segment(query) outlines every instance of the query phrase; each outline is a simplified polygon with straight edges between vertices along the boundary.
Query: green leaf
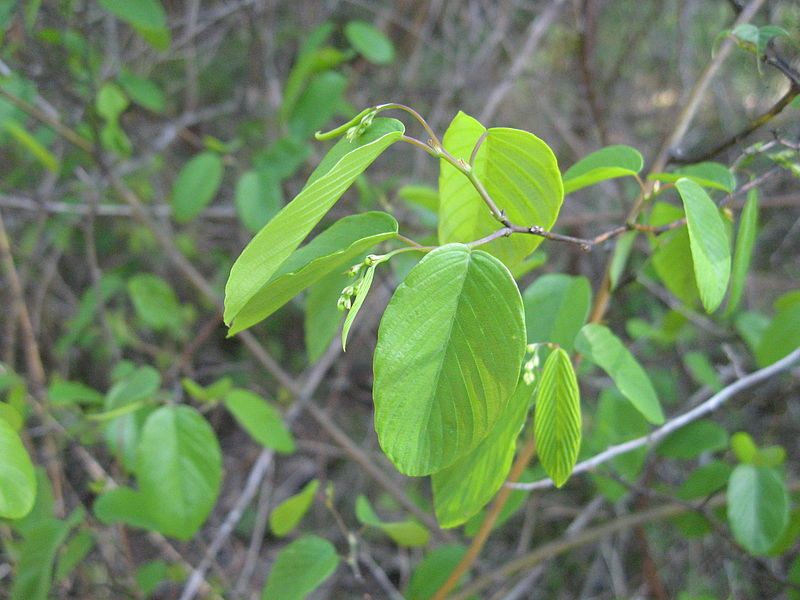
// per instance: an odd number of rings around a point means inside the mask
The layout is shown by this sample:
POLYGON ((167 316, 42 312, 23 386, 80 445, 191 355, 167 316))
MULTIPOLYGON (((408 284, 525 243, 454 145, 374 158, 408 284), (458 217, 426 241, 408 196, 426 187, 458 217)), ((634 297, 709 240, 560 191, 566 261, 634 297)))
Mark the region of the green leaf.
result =
POLYGON ((46 518, 31 526, 25 533, 22 543, 19 548, 20 561, 17 566, 10 596, 11 600, 47 600, 50 596, 54 563, 57 552, 68 536, 71 526, 70 522, 46 518))
POLYGON ((0 402, 0 420, 4 420, 15 432, 19 432, 24 424, 24 419, 22 415, 14 406, 5 402, 0 402))
POLYGON ((705 452, 714 452, 728 449, 728 435, 726 430, 715 422, 706 419, 702 419, 691 423, 673 432, 660 443, 656 449, 657 454, 666 457, 680 459, 693 459, 705 452))
POLYGON ((362 278, 356 282, 355 297, 349 310, 343 325, 342 332, 342 348, 346 352, 346 344, 349 331, 369 292, 373 281, 376 265, 373 265, 368 268, 362 278))
POLYGON ((460 244, 450 244, 432 251, 416 265, 395 292, 382 318, 374 358, 374 381, 375 425, 381 447, 400 472, 415 476, 426 475, 447 467, 476 446, 488 435, 516 387, 525 348, 525 331, 522 301, 516 285, 508 270, 495 257, 460 244))
POLYGON ((439 207, 439 192, 434 188, 422 185, 405 185, 397 190, 397 196, 409 204, 414 205, 433 212, 437 212, 439 207))
POLYGON ((144 273, 139 273, 130 278, 127 285, 129 294, 137 314, 145 324, 154 330, 159 331, 174 328, 179 328, 182 323, 181 312, 181 306, 170 284, 162 278, 152 274, 144 273))
POLYGON ((648 421, 655 424, 662 424, 664 420, 663 412, 655 391, 647 374, 635 358, 627 349, 620 339, 604 326, 595 324, 588 324, 582 328, 576 340, 575 348, 589 360, 603 369, 611 378, 619 390, 648 421))
POLYGON ((119 116, 129 105, 129 100, 118 86, 111 83, 107 83, 102 86, 97 95, 96 102, 96 107, 98 112, 106 121, 115 122, 118 120, 119 116))
POLYGON ((398 222, 389 214, 378 212, 370 212, 342 218, 286 259, 274 274, 237 312, 234 323, 230 327, 230 336, 257 323, 269 316, 305 289, 335 270, 345 271, 356 258, 377 244, 397 236, 398 222))
POLYGON ((138 0, 134 2, 127 0, 98 0, 100 6, 121 20, 135 27, 146 29, 154 29, 165 28, 167 24, 166 15, 163 8, 158 0, 138 0))
POLYGON ((708 387, 717 392, 721 390, 723 385, 716 370, 709 360, 706 354, 699 352, 688 352, 683 357, 684 364, 694 380, 699 383, 708 387))
POLYGON ((464 523, 481 510, 494 496, 504 482, 511 467, 519 434, 525 422, 533 397, 534 388, 520 380, 514 393, 488 436, 474 449, 448 467, 431 475, 436 517, 442 528, 455 527, 464 523))
POLYGON ((53 154, 34 136, 23 127, 14 121, 7 121, 4 125, 5 130, 22 146, 47 169, 56 174, 60 168, 60 164, 58 158, 53 154))
POLYGON ((294 541, 280 551, 272 567, 261 596, 262 600, 303 600, 333 574, 338 566, 340 560, 333 545, 325 539, 312 535, 308 535, 294 541))
POLYGON ((19 436, 5 419, 0 419, 0 475, 0 518, 7 519, 20 519, 30 512, 33 506, 36 495, 36 479, 34 469, 29 456, 19 436))
POLYGON ((368 22, 357 20, 347 22, 344 31, 348 42, 368 61, 378 65, 386 65, 392 63, 395 57, 395 49, 390 39, 382 32, 368 22))
POLYGON ((626 176, 636 176, 642 170, 644 162, 641 154, 634 148, 624 145, 613 145, 601 149, 586 156, 573 165, 563 174, 564 190, 565 195, 603 181, 626 176))
POLYGON ((123 523, 138 528, 156 531, 160 530, 156 515, 152 515, 142 492, 126 487, 119 487, 106 492, 97 499, 93 506, 93 512, 99 521, 106 524, 117 523, 123 523))
POLYGON ((412 520, 389 522, 383 522, 375 512, 365 496, 359 495, 356 500, 355 508, 356 516, 360 523, 380 529, 395 541, 400 547, 419 547, 427 545, 430 537, 429 531, 417 522, 412 520))
MULTIPOLYGON (((692 306, 698 302, 699 294, 695 280, 691 254, 689 236, 687 228, 683 227, 658 235, 651 261, 654 271, 670 292, 687 305, 692 306)), ((651 215, 650 224, 656 227, 669 223, 684 217, 685 213, 680 208, 663 203, 656 203, 651 215)))
POLYGON ((546 360, 538 387, 534 421, 538 457, 543 467, 557 487, 561 487, 568 479, 577 460, 581 439, 581 426, 580 393, 576 377, 568 354, 561 348, 555 348, 546 360))
POLYGON ((343 97, 348 81, 346 77, 340 73, 333 71, 326 71, 313 77, 297 101, 289 119, 289 129, 292 135, 300 139, 307 138, 327 124, 337 111, 343 97))
POLYGON ((295 452, 295 445, 293 437, 284 424, 280 412, 264 399, 255 393, 242 389, 233 389, 225 394, 224 403, 227 409, 244 429, 259 443, 265 447, 273 449, 280 453, 289 454, 295 452))
MULTIPOLYGON (((563 200, 563 185, 555 156, 546 143, 529 132, 507 128, 494 128, 486 130, 478 121, 460 111, 448 128, 443 139, 444 147, 455 157, 468 161, 479 138, 486 132, 486 137, 476 155, 473 172, 484 185, 497 206, 502 209, 513 223, 550 229, 555 222, 563 200)), ((467 177, 442 159, 439 180, 440 201, 438 234, 440 244, 475 241, 498 230, 501 226, 491 215, 487 207, 467 177)), ((530 235, 515 235, 492 242, 481 248, 512 267, 533 251, 542 241, 541 237, 530 235)))
POLYGON ((350 282, 352 278, 347 274, 334 271, 309 288, 306 300, 304 315, 304 328, 306 352, 309 364, 315 363, 325 352, 338 332, 343 316, 337 305, 341 292, 350 282))
POLYGON ((188 378, 182 378, 181 383, 185 391, 194 399, 201 402, 215 402, 222 399, 232 388, 233 383, 230 377, 224 377, 215 381, 211 384, 207 386, 203 386, 188 378))
POLYGON ((725 308, 725 315, 732 315, 739 306, 747 279, 747 273, 750 269, 750 261, 753 256, 753 251, 758 233, 758 190, 754 188, 747 193, 747 198, 739 220, 739 230, 736 236, 736 244, 733 256, 733 270, 731 274, 731 290, 728 296, 728 304, 725 308))
POLYGON ((282 104, 279 111, 280 120, 285 122, 292 111, 296 102, 306 85, 310 76, 321 69, 319 57, 326 49, 321 47, 330 37, 334 29, 334 24, 327 20, 303 37, 296 61, 290 72, 285 85, 282 104))
POLYGON ((166 105, 166 101, 164 93, 153 81, 139 76, 127 70, 123 70, 118 77, 118 80, 125 92, 134 102, 151 111, 157 113, 162 113, 165 109, 166 105))
POLYGON ((611 290, 616 289, 624 272, 626 266, 638 232, 634 231, 630 231, 623 234, 618 238, 614 249, 609 271, 610 283, 611 290))
POLYGON ((256 171, 251 170, 243 173, 238 180, 235 190, 234 197, 237 213, 242 223, 250 232, 255 233, 265 225, 279 210, 281 199, 281 189, 277 182, 264 181, 256 171))
POLYGON ((57 582, 61 582, 69 576, 79 564, 80 565, 95 545, 95 540, 93 534, 87 530, 79 532, 69 540, 58 558, 54 579, 57 582))
POLYGON ((206 151, 196 155, 185 164, 178 174, 172 188, 171 202, 174 219, 179 223, 185 223, 198 216, 215 197, 222 182, 224 168, 222 160, 218 154, 206 151))
POLYGON ((525 308, 527 339, 528 343, 536 343, 547 342, 559 345, 569 353, 572 349, 575 337, 585 322, 591 305, 591 287, 588 279, 582 276, 572 276, 558 273, 541 275, 523 293, 523 303, 525 308))
POLYGON ((784 481, 775 470, 765 467, 742 464, 735 468, 729 480, 727 489, 728 521, 736 541, 752 554, 757 555, 765 554, 780 538, 789 520, 789 500, 784 481))
POLYGON ((695 469, 677 490, 677 497, 685 501, 693 500, 707 497, 721 490, 726 486, 733 469, 727 464, 718 460, 714 460, 695 469))
MULTIPOLYGON (((800 329, 797 325, 800 321, 800 301, 782 303, 780 298, 774 303, 778 310, 776 314, 766 327, 755 349, 755 356, 759 367, 765 367, 781 359, 800 346, 800 329)), ((785 294, 782 298, 793 298, 792 292, 785 294)))
POLYGON ((136 584, 144 596, 149 598, 157 588, 168 576, 168 564, 162 560, 154 560, 144 564, 136 570, 135 576, 136 584))
POLYGON ((57 379, 51 382, 47 393, 50 406, 56 406, 60 407, 69 406, 76 404, 99 405, 103 404, 103 395, 99 392, 79 382, 57 379))
POLYGON ((730 442, 731 448, 739 461, 746 464, 754 464, 759 450, 752 437, 747 432, 737 432, 731 437, 730 442))
POLYGON ((365 133, 352 142, 342 138, 331 150, 312 174, 303 190, 262 229, 245 248, 234 264, 226 286, 224 320, 230 326, 237 316, 268 282, 360 173, 364 171, 388 146, 400 139, 404 131, 402 123, 392 119, 375 119, 365 133))
POLYGON ((278 537, 283 537, 295 529, 312 505, 314 498, 319 486, 319 481, 315 479, 307 484, 299 493, 286 499, 273 509, 269 517, 270 530, 278 537))
POLYGON ((725 295, 730 275, 731 265, 730 243, 727 230, 717 207, 700 185, 686 178, 678 180, 676 186, 683 201, 686 214, 695 278, 703 306, 709 314, 717 309, 725 295))
POLYGON ((703 187, 713 189, 717 189, 730 193, 735 189, 736 183, 735 178, 730 170, 726 166, 719 163, 711 162, 703 162, 678 169, 673 173, 656 173, 648 176, 648 180, 655 180, 667 183, 674 183, 678 181, 682 178, 686 178, 703 187))
POLYGON ((136 470, 141 499, 146 512, 156 523, 161 533, 184 540, 192 538, 210 513, 219 492, 222 475, 221 453, 216 436, 206 420, 193 408, 186 406, 165 406, 152 414, 146 422, 138 445, 136 470))
POLYGON ((408 600, 429 600, 447 579, 464 556, 467 550, 464 546, 453 544, 448 544, 439 547, 426 554, 422 561, 417 565, 412 574, 405 595, 408 600))

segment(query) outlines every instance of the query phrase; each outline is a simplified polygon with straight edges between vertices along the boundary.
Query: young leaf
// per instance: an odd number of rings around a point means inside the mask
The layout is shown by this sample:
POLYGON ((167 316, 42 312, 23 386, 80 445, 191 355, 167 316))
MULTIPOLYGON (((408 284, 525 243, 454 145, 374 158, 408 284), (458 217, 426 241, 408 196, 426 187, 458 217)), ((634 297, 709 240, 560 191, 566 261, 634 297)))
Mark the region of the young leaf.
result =
POLYGON ((709 314, 717 309, 725 295, 730 275, 731 266, 730 243, 725 225, 716 206, 699 184, 683 177, 675 184, 683 201, 686 214, 695 278, 703 306, 709 314))
POLYGON ((299 493, 286 499, 273 509, 269 517, 270 530, 278 537, 283 537, 295 529, 312 505, 314 498, 319 486, 319 480, 314 479, 307 484, 299 493))
POLYGON ((222 160, 218 154, 206 151, 195 156, 186 163, 177 176, 172 189, 171 202, 174 218, 179 223, 185 223, 198 216, 215 197, 222 181, 224 168, 222 160))
POLYGON ((555 273, 540 276, 523 292, 523 303, 525 308, 527 337, 528 343, 550 342, 559 345, 568 352, 572 350, 576 334, 585 323, 591 304, 591 286, 585 277, 555 273))
POLYGON ((354 49, 370 62, 379 65, 387 65, 394 61, 395 51, 393 44, 385 34, 369 23, 364 21, 354 20, 347 23, 344 31, 347 39, 354 49))
POLYGON ((390 215, 378 211, 343 217, 303 247, 297 250, 283 262, 275 274, 238 311, 235 321, 230 328, 230 336, 257 323, 273 313, 303 290, 332 272, 339 270, 343 271, 353 264, 355 259, 377 244, 397 236, 398 222, 390 215))
POLYGON ((381 447, 400 472, 414 476, 426 475, 445 468, 479 444, 491 430, 516 387, 525 348, 525 329, 522 301, 515 282, 503 264, 489 254, 458 244, 450 244, 432 251, 416 265, 395 292, 382 318, 374 358, 375 425, 381 447))
POLYGON ((34 469, 29 456, 19 436, 5 419, 0 418, 0 474, 0 519, 18 519, 24 517, 33 507, 36 494, 36 479, 34 469))
POLYGON ((735 468, 728 482, 727 495, 729 525, 736 540, 752 554, 757 555, 765 554, 780 538, 789 520, 789 500, 784 481, 774 469, 742 464, 735 468))
POLYGON ((573 165, 563 174, 564 190, 565 195, 603 181, 626 176, 635 176, 642 170, 644 162, 641 154, 633 147, 622 145, 612 145, 596 151, 583 158, 573 165))
POLYGON ((136 473, 142 502, 146 513, 155 521, 160 532, 183 540, 190 539, 197 531, 210 513, 219 492, 222 474, 221 453, 216 436, 207 421, 194 409, 187 406, 165 406, 150 415, 143 429, 137 451, 136 473))
MULTIPOLYGON (((494 128, 487 130, 478 121, 460 111, 446 131, 443 140, 444 147, 457 158, 468 161, 476 143, 485 132, 486 137, 475 157, 473 172, 484 185, 497 206, 501 208, 512 222, 549 229, 554 224, 563 201, 563 186, 555 155, 545 142, 529 132, 507 128, 494 128)), ((500 223, 491 215, 482 199, 467 177, 442 159, 439 180, 440 199, 438 236, 440 244, 475 241, 499 229, 500 223)), ((543 239, 537 236, 519 235, 500 239, 481 247, 512 268, 535 249, 543 239)))
POLYGON ((287 205, 253 238, 233 265, 226 287, 224 321, 230 326, 245 307, 261 290, 356 178, 362 172, 390 145, 400 139, 404 131, 403 124, 396 120, 376 118, 368 129, 353 142, 343 138, 336 144, 312 174, 302 191, 287 205))
POLYGON ((561 348, 557 348, 550 353, 545 363, 538 388, 534 420, 537 453, 542 465, 557 487, 561 487, 568 479, 577 460, 581 439, 581 415, 578 383, 568 354, 561 348))
POLYGON ((284 424, 280 412, 259 395, 243 389, 233 389, 225 394, 224 403, 226 408, 251 437, 264 447, 273 449, 280 453, 290 454, 296 450, 293 436, 284 424))
POLYGON ((742 297, 752 256, 753 249, 757 235, 758 221, 758 189, 753 188, 748 193, 746 202, 741 213, 739 227, 736 239, 729 297, 725 312, 727 316, 733 314, 738 307, 742 297))
POLYGON ((279 552, 270 572, 261 596, 262 600, 303 600, 333 574, 338 566, 340 560, 333 545, 325 539, 312 535, 308 535, 291 542, 279 552))
POLYGON ((361 523, 381 530, 394 540, 400 547, 419 547, 427 545, 430 537, 429 531, 417 522, 412 520, 389 522, 382 521, 374 511, 367 498, 360 494, 356 500, 355 510, 357 519, 361 523))
POLYGON ((355 297, 344 322, 342 332, 342 347, 346 352, 346 344, 349 331, 358 313, 370 290, 374 276, 376 266, 374 265, 367 269, 363 277, 355 284, 357 287, 355 297))
POLYGON ((647 374, 621 341, 607 327, 596 324, 588 324, 581 329, 575 344, 576 349, 589 360, 603 369, 611 378, 619 390, 648 421, 655 424, 662 424, 665 420, 659 400, 647 374))
POLYGON ((503 484, 511 467, 519 434, 525 422, 533 397, 534 388, 520 380, 515 391, 489 435, 474 449, 448 467, 431 475, 436 517, 442 528, 456 527, 466 522, 490 501, 503 484))

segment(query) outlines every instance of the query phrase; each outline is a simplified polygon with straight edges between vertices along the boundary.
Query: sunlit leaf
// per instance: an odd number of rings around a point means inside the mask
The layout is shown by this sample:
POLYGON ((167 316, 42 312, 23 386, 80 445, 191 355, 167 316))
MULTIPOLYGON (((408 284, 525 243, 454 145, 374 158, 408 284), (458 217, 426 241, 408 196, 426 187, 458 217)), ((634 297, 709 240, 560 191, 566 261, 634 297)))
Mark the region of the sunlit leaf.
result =
POLYGON ((295 449, 294 438, 285 425, 279 411, 263 398, 255 393, 242 389, 233 389, 225 394, 224 403, 227 409, 250 436, 263 446, 285 454, 293 453, 295 449))
POLYGON ((628 176, 635 176, 642 170, 644 162, 641 154, 633 147, 622 145, 613 145, 598 150, 586 156, 573 165, 563 174, 564 194, 568 194, 578 190, 606 180, 628 176))
POLYGON ((273 534, 279 537, 283 537, 295 529, 312 505, 315 495, 319 487, 319 481, 315 479, 307 484, 299 493, 288 498, 276 506, 270 514, 269 519, 270 528, 273 534))

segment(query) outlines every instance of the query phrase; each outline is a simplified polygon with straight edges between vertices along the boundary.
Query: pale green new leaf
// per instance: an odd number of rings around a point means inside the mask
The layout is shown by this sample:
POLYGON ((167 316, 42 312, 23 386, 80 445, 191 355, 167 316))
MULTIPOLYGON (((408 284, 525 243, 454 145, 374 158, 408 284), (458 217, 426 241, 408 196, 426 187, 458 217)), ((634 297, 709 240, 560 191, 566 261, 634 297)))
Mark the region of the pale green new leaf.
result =
POLYGON ((18 519, 23 517, 32 509, 36 494, 36 479, 34 469, 29 456, 19 436, 5 419, 0 418, 0 464, 0 518, 7 519, 18 519))
POLYGON ((353 264, 356 258, 377 244, 396 236, 398 229, 397 221, 390 215, 380 212, 371 212, 344 217, 287 258, 272 277, 242 306, 230 328, 229 336, 253 325, 266 318, 301 292, 330 273, 339 270, 344 271, 353 264))
POLYGON ((303 600, 333 574, 338 566, 340 559, 333 545, 325 539, 312 535, 307 535, 292 542, 279 552, 270 572, 261 596, 262 600, 303 600))
POLYGON ((403 124, 396 120, 376 118, 364 134, 351 142, 345 138, 339 141, 329 152, 311 176, 302 191, 288 204, 253 238, 233 265, 226 287, 224 321, 230 326, 239 314, 270 280, 316 225, 359 175, 389 146, 400 139, 404 131, 403 124))
POLYGON ((569 168, 563 175, 564 191, 565 195, 603 181, 626 176, 635 176, 642 170, 644 162, 642 155, 634 148, 624 145, 612 145, 593 152, 580 160, 569 168))
POLYGON ((405 547, 419 547, 427 545, 430 537, 429 531, 423 526, 417 522, 412 520, 389 522, 382 521, 373 509, 367 498, 360 494, 356 500, 355 508, 356 516, 360 523, 382 530, 400 546, 405 547))
POLYGON ((179 172, 173 186, 171 200, 173 215, 176 221, 180 223, 186 223, 199 215, 214 198, 222 182, 224 167, 221 157, 215 153, 207 151, 199 154, 189 160, 179 172))
POLYGON ((755 243, 758 229, 759 195, 757 187, 748 192, 747 199, 740 216, 740 222, 737 234, 734 253, 729 297, 725 312, 728 315, 733 314, 739 306, 744 289, 755 243))
POLYGON ((269 517, 269 523, 272 533, 278 537, 283 537, 295 529, 312 505, 315 495, 319 487, 319 480, 314 479, 307 484, 299 493, 286 499, 273 509, 269 517))
POLYGON ((295 444, 293 436, 284 424, 280 412, 259 395, 244 389, 233 389, 225 394, 224 403, 227 409, 251 437, 264 447, 273 449, 280 453, 289 454, 295 452, 295 444))
POLYGON ((376 266, 374 265, 367 269, 362 279, 357 282, 356 294, 351 307, 344 322, 342 330, 342 348, 346 351, 347 338, 351 327, 367 296, 371 287, 373 280, 376 266))
POLYGON ((730 477, 727 490, 728 520, 735 539, 751 553, 755 555, 766 554, 780 538, 789 520, 789 498, 784 481, 774 469, 744 464, 736 466, 730 477))
MULTIPOLYGON (((563 200, 563 186, 555 155, 545 142, 529 132, 508 128, 494 128, 487 130, 478 121, 460 111, 450 125, 443 138, 444 147, 455 157, 468 161, 479 138, 486 132, 486 136, 477 153, 473 168, 475 175, 482 182, 495 203, 513 223, 550 229, 555 222, 563 200)), ((447 162, 442 159, 439 180, 440 201, 438 234, 440 244, 455 242, 471 242, 498 230, 501 226, 493 216, 468 178, 447 162)), ((541 243, 542 238, 530 235, 516 235, 496 240, 482 248, 511 267, 518 263, 541 243)))
POLYGON ((449 244, 431 252, 416 265, 395 292, 382 318, 374 358, 375 426, 382 449, 402 473, 415 476, 427 475, 449 466, 476 446, 488 435, 516 387, 525 348, 525 329, 522 302, 517 286, 507 268, 491 255, 460 244, 449 244))
POLYGON ((611 378, 619 390, 648 421, 655 424, 664 423, 664 415, 659 400, 647 374, 638 362, 621 341, 607 327, 596 324, 588 324, 581 329, 575 344, 576 349, 589 360, 604 370, 611 378))
POLYGON ((544 365, 537 393, 534 421, 537 452, 540 462, 557 487, 561 487, 568 479, 576 463, 581 440, 581 423, 580 394, 577 380, 569 356, 563 348, 556 348, 549 355, 544 365))
POLYGON ((188 406, 165 406, 150 415, 143 429, 137 450, 136 475, 145 512, 156 522, 159 532, 184 540, 190 539, 197 531, 211 512, 219 492, 222 476, 222 465, 220 448, 214 431, 200 413, 188 406))
POLYGON ((686 214, 695 278, 703 306, 709 314, 717 309, 724 298, 730 276, 731 264, 730 243, 725 225, 717 207, 700 185, 688 179, 681 179, 675 184, 683 201, 686 214))
POLYGON ((525 306, 527 338, 528 343, 550 342, 561 346, 568 352, 572 350, 575 337, 587 318, 591 303, 591 287, 588 279, 582 276, 573 276, 557 273, 541 275, 523 292, 523 302, 525 306))
POLYGON ((489 435, 474 449, 448 467, 431 475, 436 517, 442 528, 455 527, 464 523, 481 510, 494 496, 505 480, 511 467, 519 434, 525 422, 533 397, 534 388, 520 380, 515 391, 489 435))

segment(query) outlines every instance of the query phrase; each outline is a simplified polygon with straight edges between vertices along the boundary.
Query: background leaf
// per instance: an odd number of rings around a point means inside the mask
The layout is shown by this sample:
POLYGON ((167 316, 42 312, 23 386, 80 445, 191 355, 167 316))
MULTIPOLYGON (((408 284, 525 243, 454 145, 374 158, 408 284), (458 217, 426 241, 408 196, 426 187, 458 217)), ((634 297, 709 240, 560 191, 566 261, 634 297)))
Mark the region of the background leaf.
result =
POLYGON ((310 508, 313 503, 314 497, 319 487, 319 481, 315 479, 304 486, 301 492, 290 497, 283 501, 272 510, 269 517, 269 522, 272 533, 278 537, 283 537, 295 529, 310 508))
POLYGON ((735 539, 751 553, 756 555, 765 554, 780 537, 789 520, 789 512, 788 495, 783 480, 773 469, 743 464, 736 467, 730 477, 727 490, 728 512, 728 520, 735 539))
POLYGON ((284 454, 289 454, 295 452, 295 444, 293 436, 284 424, 280 412, 261 396, 244 389, 233 389, 225 394, 224 403, 227 409, 250 436, 263 446, 284 454))
POLYGON ((279 552, 270 572, 261 596, 263 600, 303 600, 329 577, 338 568, 339 558, 333 545, 326 540, 316 536, 308 535, 293 541, 279 552))
POLYGON ((757 235, 758 223, 759 201, 757 188, 753 188, 748 192, 747 199, 740 216, 739 225, 735 246, 733 262, 730 291, 725 313, 729 315, 735 312, 739 305, 744 290, 757 235))
POLYGON ((612 145, 596 151, 584 157, 574 164, 563 174, 564 190, 565 195, 606 180, 627 176, 635 176, 642 170, 644 162, 641 154, 633 147, 622 145, 612 145))
POLYGON ((186 223, 200 214, 215 197, 221 184, 224 170, 222 159, 214 152, 202 152, 188 161, 180 171, 177 176, 172 189, 171 202, 174 218, 179 223, 186 223))
POLYGON ((10 424, 4 419, 0 418, 0 484, 0 518, 7 519, 18 519, 25 516, 33 507, 36 494, 36 480, 33 466, 26 450, 21 440, 10 424))
POLYGON ((353 47, 357 51, 369 61, 378 65, 387 65, 394 61, 395 53, 395 49, 388 37, 370 23, 363 21, 355 20, 347 23, 344 31, 348 41, 353 47))
POLYGON ((525 308, 527 337, 529 343, 549 342, 559 345, 569 353, 572 349, 575 337, 585 322, 591 305, 591 287, 587 278, 580 276, 573 276, 557 273, 539 276, 523 293, 523 303, 525 308))

